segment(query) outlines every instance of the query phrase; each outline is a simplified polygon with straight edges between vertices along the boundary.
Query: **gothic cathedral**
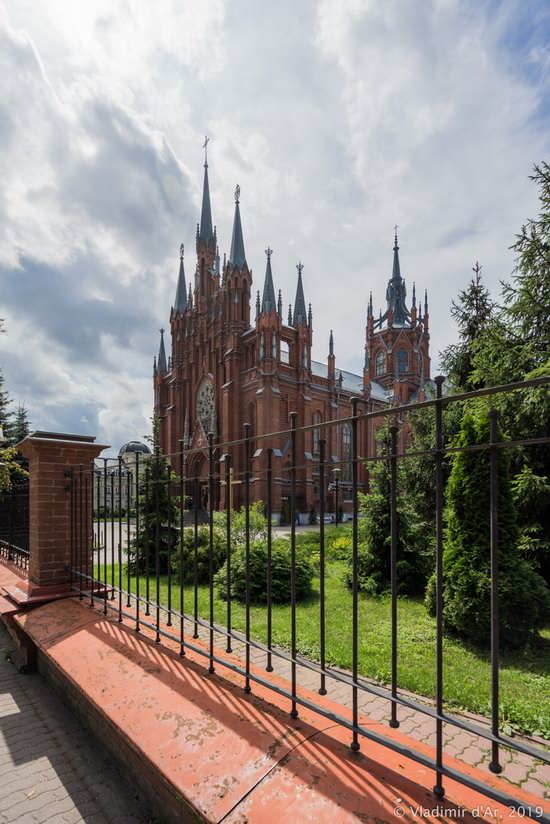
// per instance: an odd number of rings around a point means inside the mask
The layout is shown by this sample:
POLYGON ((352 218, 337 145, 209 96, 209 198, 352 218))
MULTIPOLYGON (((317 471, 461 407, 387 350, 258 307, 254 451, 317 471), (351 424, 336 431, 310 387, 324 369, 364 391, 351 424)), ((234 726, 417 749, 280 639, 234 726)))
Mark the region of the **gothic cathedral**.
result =
MULTIPOLYGON (((397 232, 393 250, 393 268, 386 292, 386 310, 375 319, 371 294, 368 302, 363 375, 337 370, 332 331, 329 340, 327 364, 312 360, 312 309, 306 305, 301 266, 298 262, 295 302, 284 319, 281 290, 276 298, 272 271, 271 248, 266 250, 266 268, 262 293, 257 292, 254 322, 251 318, 252 271, 247 261, 240 212, 240 190, 237 186, 230 255, 221 266, 217 235, 212 219, 207 160, 205 156, 201 218, 196 230, 196 267, 193 286, 187 288, 182 245, 175 299, 170 315, 171 355, 167 359, 163 329, 154 370, 155 415, 159 418, 161 452, 171 456, 177 473, 182 447, 189 452, 187 476, 196 478, 200 506, 225 507, 225 485, 217 485, 214 502, 208 500, 207 436, 211 431, 217 444, 243 439, 244 424, 249 423, 254 444, 250 501, 264 500, 268 445, 279 450, 273 458, 273 512, 279 512, 289 484, 290 436, 280 435, 277 444, 257 436, 289 430, 289 413, 297 412, 297 427, 313 427, 298 434, 297 508, 301 514, 319 509, 318 460, 320 437, 326 439, 326 462, 341 467, 341 500, 344 510, 351 506, 351 431, 352 397, 360 398, 359 413, 420 400, 430 379, 428 298, 417 303, 414 284, 410 310, 407 306, 405 281, 401 276, 397 232), (323 427, 323 422, 341 420, 342 424, 323 427)), ((360 427, 359 455, 374 455, 374 425, 360 427)), ((237 479, 244 472, 244 447, 232 451, 233 473, 237 479)), ((234 507, 242 506, 242 491, 236 482, 232 497, 234 507)), ((366 488, 366 473, 362 468, 359 475, 360 488, 366 488)))

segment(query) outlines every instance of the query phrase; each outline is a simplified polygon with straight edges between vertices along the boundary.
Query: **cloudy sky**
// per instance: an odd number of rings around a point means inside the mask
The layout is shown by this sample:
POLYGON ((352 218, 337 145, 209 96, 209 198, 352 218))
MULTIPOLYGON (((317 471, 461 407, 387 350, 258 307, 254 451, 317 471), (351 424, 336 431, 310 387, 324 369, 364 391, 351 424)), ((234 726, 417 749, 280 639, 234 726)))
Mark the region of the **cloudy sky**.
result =
POLYGON ((382 303, 391 267, 394 223, 399 225, 402 272, 409 286, 429 290, 434 374, 439 351, 455 337, 448 310, 454 294, 466 284, 476 259, 494 291, 514 266, 509 246, 523 221, 537 213, 537 192, 528 177, 534 163, 548 157, 550 128, 549 77, 550 5, 544 0, 489 2, 459 0, 278 0, 277 4, 247 0, 0 0, 0 316, 6 319, 7 334, 0 337, 0 361, 11 396, 27 405, 35 428, 92 433, 113 446, 147 432, 152 403, 151 372, 160 326, 167 324, 175 292, 179 243, 185 242, 187 275, 194 273, 193 248, 201 195, 203 134, 208 133, 213 213, 222 252, 229 251, 234 187, 239 183, 246 249, 257 289, 262 286, 267 244, 274 248, 272 272, 286 304, 294 298, 297 260, 303 260, 306 300, 314 304, 314 357, 326 358, 329 329, 334 329, 337 366, 361 370, 367 299, 371 289, 376 310, 382 303))

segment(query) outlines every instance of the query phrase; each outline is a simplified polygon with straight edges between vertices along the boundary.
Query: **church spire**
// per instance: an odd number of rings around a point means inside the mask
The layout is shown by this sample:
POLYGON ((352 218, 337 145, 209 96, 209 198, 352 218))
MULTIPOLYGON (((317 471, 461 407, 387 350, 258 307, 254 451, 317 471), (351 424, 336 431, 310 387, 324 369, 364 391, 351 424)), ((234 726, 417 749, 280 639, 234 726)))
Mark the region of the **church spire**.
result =
POLYGON ((299 262, 296 267, 298 271, 298 278, 296 295, 294 307, 293 322, 292 326, 305 325, 307 321, 306 308, 303 286, 302 277, 303 264, 299 262))
POLYGON ((393 265, 392 276, 390 280, 386 292, 387 310, 382 320, 388 318, 388 313, 392 312, 392 324, 400 326, 407 325, 410 320, 410 314, 406 305, 406 289, 405 282, 401 275, 400 268, 398 239, 397 238, 397 226, 395 226, 395 231, 393 253, 393 265))
POLYGON ((273 251, 269 246, 265 251, 267 258, 266 270, 263 293, 261 308, 262 313, 268 314, 276 308, 275 294, 272 275, 271 262, 271 256, 273 251))
POLYGON ((202 204, 200 227, 197 236, 197 248, 201 239, 207 246, 214 236, 210 199, 208 174, 207 147, 210 138, 205 136, 205 141, 203 147, 205 151, 204 174, 202 204))
POLYGON ((236 266, 241 270, 246 262, 239 204, 240 200, 240 186, 237 184, 235 191, 235 209, 231 247, 229 261, 232 266, 236 266))
POLYGON ((180 264, 176 294, 174 308, 175 312, 184 312, 187 306, 187 290, 184 266, 184 245, 183 242, 180 246, 180 264))
POLYGON ((399 250, 397 234, 397 224, 394 228, 395 235, 394 236, 394 242, 393 253, 394 251, 393 263, 392 280, 399 281, 401 280, 400 266, 399 257, 399 250))
POLYGON ((160 342, 158 360, 158 371, 162 373, 167 373, 167 365, 165 348, 164 341, 164 331, 165 331, 162 327, 160 330, 161 339, 160 337, 160 342))

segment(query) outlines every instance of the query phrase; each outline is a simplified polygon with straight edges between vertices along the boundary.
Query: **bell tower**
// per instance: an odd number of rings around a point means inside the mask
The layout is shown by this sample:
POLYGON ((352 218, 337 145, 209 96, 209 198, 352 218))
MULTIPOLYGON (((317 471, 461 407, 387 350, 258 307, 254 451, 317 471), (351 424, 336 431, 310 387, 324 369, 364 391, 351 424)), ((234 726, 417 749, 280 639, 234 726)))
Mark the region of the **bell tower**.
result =
POLYGON ((406 300, 407 294, 405 279, 401 275, 397 229, 396 225, 394 240, 392 274, 386 290, 386 310, 375 321, 371 294, 368 302, 365 352, 364 383, 366 393, 370 392, 370 382, 375 381, 385 389, 393 390, 393 397, 397 402, 406 403, 416 391, 424 386, 425 381, 430 378, 429 337, 429 324, 427 291, 425 297, 425 312, 417 311, 416 288, 413 283, 411 311, 409 311, 406 300))

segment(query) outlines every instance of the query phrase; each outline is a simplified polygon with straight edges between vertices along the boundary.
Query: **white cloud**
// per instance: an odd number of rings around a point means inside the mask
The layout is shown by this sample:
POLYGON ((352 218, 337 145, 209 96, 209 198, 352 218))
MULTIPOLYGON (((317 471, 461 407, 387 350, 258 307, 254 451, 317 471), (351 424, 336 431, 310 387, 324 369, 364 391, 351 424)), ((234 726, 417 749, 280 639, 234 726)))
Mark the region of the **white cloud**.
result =
MULTIPOLYGON (((334 327, 338 365, 361 369, 367 292, 381 305, 391 267, 392 225, 399 223, 403 274, 429 290, 433 356, 454 337, 448 311, 451 299, 468 278, 472 263, 479 258, 491 286, 509 274, 514 262, 508 247, 522 222, 537 211, 536 191, 526 176, 548 150, 548 112, 543 106, 548 67, 541 39, 527 32, 521 5, 511 0, 496 7, 448 0, 419 3, 367 0, 298 4, 285 0, 269 7, 249 1, 165 2, 159 7, 139 2, 20 0, 0 5, 0 315, 8 319, 1 361, 12 396, 24 396, 36 425, 79 429, 84 424, 113 445, 146 431, 151 405, 150 367, 160 324, 166 324, 175 286, 178 242, 185 241, 187 277, 193 275, 194 224, 198 217, 202 176, 200 143, 205 130, 212 136, 210 166, 213 210, 222 252, 229 251, 234 185, 240 183, 247 258, 254 269, 255 289, 262 286, 267 243, 274 248, 273 271, 286 303, 294 299, 297 259, 303 259, 306 300, 313 302, 316 357, 325 356, 329 329, 334 327), (517 43, 520 22, 525 42, 517 43)), ((533 27, 543 11, 533 8, 533 27)))

